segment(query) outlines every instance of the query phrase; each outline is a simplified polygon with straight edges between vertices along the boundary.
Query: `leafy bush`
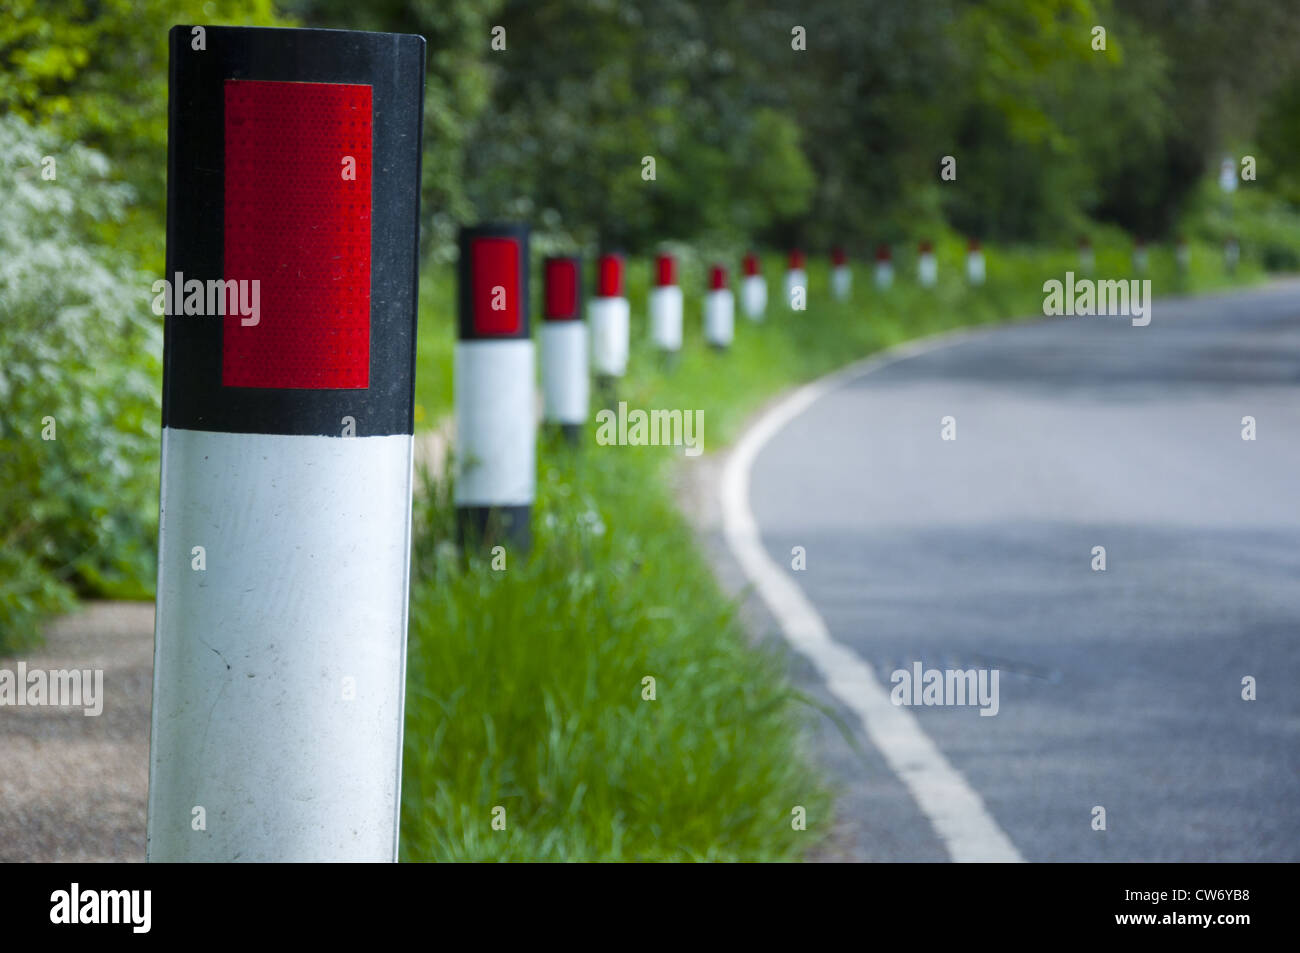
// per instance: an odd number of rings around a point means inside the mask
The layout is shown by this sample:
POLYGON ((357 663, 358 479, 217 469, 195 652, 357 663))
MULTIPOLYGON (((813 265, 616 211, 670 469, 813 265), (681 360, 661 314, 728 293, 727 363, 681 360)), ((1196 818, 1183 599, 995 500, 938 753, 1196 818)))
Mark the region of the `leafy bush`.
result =
POLYGON ((141 596, 149 592, 155 538, 161 326, 149 308, 149 278, 136 271, 126 253, 88 239, 104 226, 123 221, 133 194, 127 186, 110 181, 107 159, 93 150, 64 143, 14 115, 0 116, 0 179, 13 185, 0 208, 0 427, 0 653, 32 644, 42 615, 67 607, 74 593, 141 596))

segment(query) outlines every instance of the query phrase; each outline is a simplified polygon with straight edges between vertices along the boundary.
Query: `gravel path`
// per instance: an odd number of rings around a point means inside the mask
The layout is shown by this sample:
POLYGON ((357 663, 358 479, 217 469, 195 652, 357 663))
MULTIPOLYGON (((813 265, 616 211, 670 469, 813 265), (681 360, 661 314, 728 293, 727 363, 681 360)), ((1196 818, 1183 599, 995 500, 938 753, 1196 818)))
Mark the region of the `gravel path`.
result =
POLYGON ((0 707, 0 862, 99 862, 144 861, 151 697, 154 606, 150 603, 96 602, 51 624, 44 647, 25 657, 0 659, 0 668, 15 672, 20 659, 31 670, 103 669, 103 713, 88 718, 81 708, 0 707))

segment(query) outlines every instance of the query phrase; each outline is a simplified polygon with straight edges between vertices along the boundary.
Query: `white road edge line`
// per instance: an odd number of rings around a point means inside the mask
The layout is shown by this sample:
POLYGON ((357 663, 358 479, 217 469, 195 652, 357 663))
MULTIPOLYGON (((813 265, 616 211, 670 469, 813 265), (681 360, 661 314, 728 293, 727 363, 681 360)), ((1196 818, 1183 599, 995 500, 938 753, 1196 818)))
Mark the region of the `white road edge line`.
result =
POLYGON ((756 457, 770 439, 824 395, 850 381, 893 363, 988 332, 984 329, 947 332, 899 345, 803 386, 763 414, 741 437, 726 461, 721 487, 725 539, 741 568, 777 620, 787 642, 812 662, 834 696, 858 716, 868 737, 909 791, 956 862, 1024 862, 1022 856, 988 811, 981 797, 946 759, 907 708, 891 704, 888 692, 866 663, 850 649, 834 640, 820 614, 789 575, 767 555, 749 502, 750 472, 756 457))

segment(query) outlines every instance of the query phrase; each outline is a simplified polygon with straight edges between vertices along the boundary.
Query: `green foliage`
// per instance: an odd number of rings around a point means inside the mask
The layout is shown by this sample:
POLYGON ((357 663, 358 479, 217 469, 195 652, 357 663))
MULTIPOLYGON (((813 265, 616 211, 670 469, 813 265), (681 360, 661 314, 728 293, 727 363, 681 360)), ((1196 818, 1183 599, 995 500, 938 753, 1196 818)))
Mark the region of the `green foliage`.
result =
POLYGON ((178 23, 217 25, 275 25, 272 0, 63 0, 55 4, 39 0, 7 0, 7 15, 0 17, 0 115, 11 112, 51 131, 58 141, 51 147, 55 154, 75 143, 98 150, 113 159, 113 176, 133 186, 132 210, 100 236, 107 243, 129 251, 141 265, 158 274, 163 270, 162 228, 164 211, 169 28, 178 23))
POLYGON ((483 53, 495 65, 492 104, 481 117, 469 147, 469 163, 476 171, 469 193, 481 218, 528 217, 548 228, 565 227, 580 241, 639 251, 665 239, 737 241, 808 208, 815 185, 795 119, 764 104, 751 78, 757 63, 738 43, 727 17, 745 15, 741 5, 733 2, 707 7, 676 0, 651 4, 507 3, 499 18, 509 43, 506 51, 483 53), (651 179, 646 159, 655 160, 651 179))
POLYGON ((1259 167, 1257 171, 1261 182, 1268 183, 1268 188, 1292 206, 1300 208, 1300 165, 1294 157, 1300 156, 1300 64, 1276 95, 1265 108, 1256 137, 1259 147, 1256 151, 1259 167))
POLYGON ((424 243, 445 256, 460 223, 474 215, 467 198, 471 172, 466 163, 467 144, 478 116, 488 104, 491 84, 488 50, 490 27, 503 0, 331 0, 285 0, 280 6, 306 26, 421 34, 427 39, 427 48, 422 177, 424 243))
POLYGON ((107 160, 94 150, 68 144, 12 115, 0 117, 0 182, 13 183, 0 207, 0 420, 0 653, 31 643, 41 614, 66 607, 72 591, 139 596, 150 590, 157 501, 158 386, 162 328, 149 309, 149 281, 123 251, 85 241, 94 227, 122 220, 131 197, 129 187, 111 182, 107 160), (42 177, 46 156, 53 157, 53 181, 42 177))

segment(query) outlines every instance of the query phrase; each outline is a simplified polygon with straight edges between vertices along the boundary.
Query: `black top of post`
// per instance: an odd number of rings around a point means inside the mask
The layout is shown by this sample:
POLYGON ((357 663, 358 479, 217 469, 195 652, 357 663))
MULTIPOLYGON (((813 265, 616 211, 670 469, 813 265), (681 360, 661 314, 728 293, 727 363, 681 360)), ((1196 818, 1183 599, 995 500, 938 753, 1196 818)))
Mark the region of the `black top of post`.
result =
POLYGON ((418 265, 418 225, 425 44, 420 36, 349 31, 177 26, 170 31, 167 282, 202 282, 210 304, 209 282, 259 281, 261 314, 179 313, 169 306, 165 332, 163 422, 166 427, 225 432, 339 435, 342 415, 354 417, 356 436, 412 433, 418 265))
POLYGON ((490 223, 463 227, 459 231, 458 292, 458 335, 462 341, 524 339, 530 338, 529 226, 516 223, 490 223))

